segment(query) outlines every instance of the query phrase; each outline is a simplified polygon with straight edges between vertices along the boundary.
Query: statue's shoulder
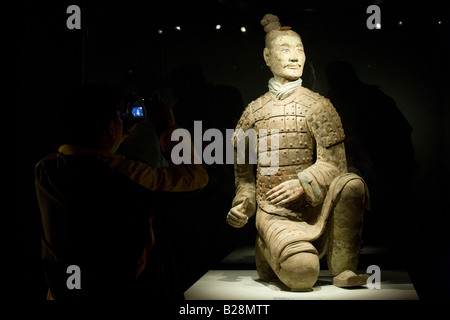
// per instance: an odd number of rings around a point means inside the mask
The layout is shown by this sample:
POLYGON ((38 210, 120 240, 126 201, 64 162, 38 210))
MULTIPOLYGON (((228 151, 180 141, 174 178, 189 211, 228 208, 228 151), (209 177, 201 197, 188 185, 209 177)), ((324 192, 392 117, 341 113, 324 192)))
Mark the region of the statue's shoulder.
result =
POLYGON ((330 103, 329 99, 328 99, 324 97, 318 93, 311 90, 307 88, 303 88, 303 92, 302 93, 297 99, 299 102, 310 108, 320 108, 324 107, 330 103))
POLYGON ((251 102, 247 106, 244 110, 238 123, 237 128, 248 128, 254 125, 256 121, 261 120, 262 116, 261 110, 267 103, 271 101, 271 96, 269 92, 267 92, 251 102))
POLYGON ((299 103, 305 106, 309 111, 309 115, 318 114, 323 114, 335 116, 336 112, 334 107, 329 99, 309 89, 305 88, 305 92, 299 96, 299 103))
POLYGON ((259 110, 266 104, 270 101, 270 95, 267 93, 262 95, 258 98, 249 103, 243 112, 237 124, 237 128, 242 128, 247 129, 251 127, 255 124, 255 121, 259 120, 260 114, 259 110))
POLYGON ((309 109, 307 116, 307 119, 317 141, 325 147, 329 147, 333 145, 341 142, 344 140, 345 136, 342 126, 341 120, 336 110, 330 101, 330 100, 308 89, 303 95, 302 103, 309 109))
POLYGON ((253 113, 259 110, 260 109, 272 100, 272 98, 270 92, 266 92, 266 93, 262 95, 256 99, 249 103, 248 107, 247 108, 253 113))

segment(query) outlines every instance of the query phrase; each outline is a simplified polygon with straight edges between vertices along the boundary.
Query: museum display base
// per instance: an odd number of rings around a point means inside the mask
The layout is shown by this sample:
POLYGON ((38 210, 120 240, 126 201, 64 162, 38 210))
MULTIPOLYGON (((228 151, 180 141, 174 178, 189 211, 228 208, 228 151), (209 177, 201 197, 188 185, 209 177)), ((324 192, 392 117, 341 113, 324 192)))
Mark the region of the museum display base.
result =
MULTIPOLYGON (((185 293, 185 300, 418 300, 419 298, 407 272, 403 270, 391 270, 381 269, 381 276, 380 289, 369 289, 367 285, 353 288, 338 288, 332 284, 332 277, 328 270, 321 270, 317 282, 310 292, 293 292, 279 281, 267 282, 259 280, 256 270, 247 268, 238 269, 234 267, 254 264, 254 255, 252 247, 241 247, 230 253, 219 265, 225 268, 220 270, 210 270, 188 289, 185 293)), ((368 248, 361 254, 373 251, 373 248, 368 248)), ((367 270, 358 270, 358 273, 365 273, 367 270)))

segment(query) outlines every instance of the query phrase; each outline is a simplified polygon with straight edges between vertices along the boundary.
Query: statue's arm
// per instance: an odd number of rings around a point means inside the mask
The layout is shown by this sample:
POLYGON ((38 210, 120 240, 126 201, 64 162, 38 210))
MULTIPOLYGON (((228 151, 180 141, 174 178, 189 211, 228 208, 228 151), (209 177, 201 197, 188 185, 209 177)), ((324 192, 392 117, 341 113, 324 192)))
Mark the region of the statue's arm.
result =
POLYGON ((338 176, 347 172, 347 165, 345 153, 344 140, 345 137, 340 118, 332 104, 326 99, 316 107, 311 108, 307 120, 309 129, 315 140, 316 144, 316 162, 312 165, 298 174, 301 185, 305 193, 305 198, 313 207, 322 204, 328 189, 334 179, 338 176))
POLYGON ((243 213, 249 217, 251 217, 255 214, 256 208, 256 191, 255 180, 254 165, 250 164, 236 164, 236 153, 235 151, 235 167, 234 165, 235 178, 236 194, 232 202, 232 207, 235 207, 245 201, 245 199, 248 199, 248 203, 243 213))
POLYGON ((256 209, 256 200, 255 169, 255 165, 249 161, 250 155, 249 148, 254 147, 245 136, 237 134, 240 131, 245 134, 248 130, 253 130, 255 121, 253 115, 251 103, 244 111, 236 127, 233 139, 234 151, 234 168, 235 178, 236 194, 232 202, 232 207, 234 208, 243 203, 248 198, 246 205, 245 203, 245 208, 242 208, 243 213, 249 217, 254 216, 256 209), (242 150, 237 149, 245 145, 246 160, 243 164, 238 162, 238 152, 242 154, 242 150), (240 143, 238 139, 246 139, 245 143, 240 143))

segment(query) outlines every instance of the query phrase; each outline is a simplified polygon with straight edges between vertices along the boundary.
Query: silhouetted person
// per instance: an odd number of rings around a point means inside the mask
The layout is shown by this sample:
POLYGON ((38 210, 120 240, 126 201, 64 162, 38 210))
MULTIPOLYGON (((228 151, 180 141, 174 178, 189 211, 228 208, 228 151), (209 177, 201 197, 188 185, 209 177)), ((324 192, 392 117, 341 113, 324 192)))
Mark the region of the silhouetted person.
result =
MULTIPOLYGON (((62 119, 65 130, 64 141, 57 154, 48 155, 36 165, 36 190, 43 224, 42 245, 42 260, 49 288, 49 299, 63 300, 68 299, 92 299, 97 301, 104 299, 131 299, 147 296, 158 298, 178 298, 177 292, 171 292, 167 277, 164 273, 164 262, 158 259, 158 238, 155 242, 152 224, 170 206, 178 201, 175 192, 196 190, 204 187, 209 179, 202 165, 173 165, 162 168, 154 168, 142 162, 130 160, 123 156, 115 154, 126 132, 124 124, 130 123, 129 112, 120 108, 120 98, 112 89, 99 85, 88 85, 74 91, 72 95, 62 102, 62 119), (71 275, 73 266, 79 267, 79 273, 71 275)), ((171 132, 177 128, 169 108, 161 103, 158 114, 159 124, 155 129, 159 136, 162 150, 169 153, 174 144, 170 139, 171 132)))
POLYGON ((350 170, 356 170, 368 184, 371 198, 371 206, 373 213, 365 217, 367 224, 363 229, 368 237, 383 243, 389 243, 393 240, 400 240, 401 235, 404 235, 408 224, 414 218, 409 205, 411 201, 411 182, 412 176, 416 169, 416 163, 414 159, 414 150, 411 140, 412 128, 396 105, 395 101, 380 90, 378 86, 365 84, 359 79, 353 66, 349 62, 333 61, 326 68, 326 74, 329 90, 327 95, 340 114, 346 135, 345 145, 348 164, 350 170))

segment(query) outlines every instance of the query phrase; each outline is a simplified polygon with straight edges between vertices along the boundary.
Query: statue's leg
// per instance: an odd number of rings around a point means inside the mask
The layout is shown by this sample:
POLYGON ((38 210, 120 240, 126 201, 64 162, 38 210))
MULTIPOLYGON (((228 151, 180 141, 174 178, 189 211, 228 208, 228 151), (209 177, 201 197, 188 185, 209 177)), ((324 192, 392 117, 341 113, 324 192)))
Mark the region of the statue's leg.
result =
POLYGON ((267 260, 265 256, 269 254, 263 239, 261 238, 259 234, 258 234, 256 238, 255 249, 255 258, 256 266, 259 278, 266 281, 276 278, 275 274, 272 268, 267 260))
MULTIPOLYGON (((364 209, 365 205, 365 184, 361 179, 355 178, 348 181, 337 196, 335 202, 335 206, 329 218, 328 233, 327 262, 330 273, 335 277, 335 280, 341 284, 340 286, 345 286, 346 281, 350 284, 356 285, 354 276, 358 263, 361 244, 361 235, 364 209), (354 279, 346 279, 350 277, 354 279)), ((364 281, 363 277, 360 277, 360 281, 364 281)))
POLYGON ((309 242, 299 240, 299 226, 297 222, 284 217, 273 215, 258 209, 256 216, 256 225, 258 233, 255 249, 256 260, 258 272, 261 279, 268 280, 272 276, 271 271, 287 286, 292 289, 299 290, 306 290, 311 288, 317 280, 320 267, 317 249, 309 242))
POLYGON ((272 256, 265 244, 263 239, 258 234, 255 248, 256 262, 259 278, 267 281, 275 278, 275 275, 288 287, 295 290, 306 290, 311 288, 316 283, 320 269, 319 258, 316 250, 313 245, 308 242, 300 241, 290 244, 284 248, 278 259, 272 256))

